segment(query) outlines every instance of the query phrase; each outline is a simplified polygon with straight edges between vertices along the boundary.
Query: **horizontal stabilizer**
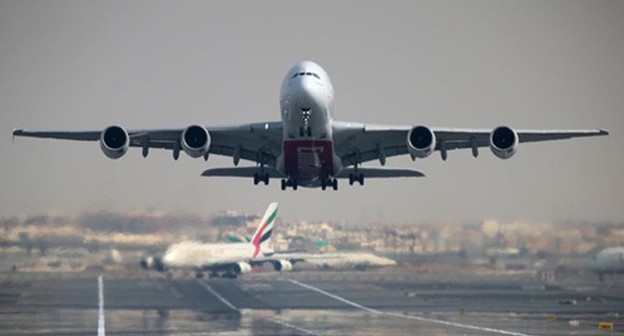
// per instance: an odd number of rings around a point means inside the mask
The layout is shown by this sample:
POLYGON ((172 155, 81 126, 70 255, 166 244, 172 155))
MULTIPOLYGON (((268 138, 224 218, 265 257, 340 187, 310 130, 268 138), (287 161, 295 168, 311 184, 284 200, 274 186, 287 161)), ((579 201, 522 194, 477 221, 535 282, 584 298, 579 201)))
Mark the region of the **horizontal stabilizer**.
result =
POLYGON ((386 178, 409 177, 426 177, 422 172, 416 170, 404 169, 394 169, 372 168, 359 168, 356 170, 353 168, 346 168, 339 173, 336 177, 339 178, 348 178, 350 174, 362 174, 366 178, 386 178))
MULTIPOLYGON (((260 173, 261 169, 258 167, 235 167, 231 168, 216 168, 205 170, 200 176, 213 177, 254 177, 255 174, 260 173)), ((269 178, 284 178, 285 176, 275 169, 270 167, 265 167, 263 172, 268 174, 269 178)))

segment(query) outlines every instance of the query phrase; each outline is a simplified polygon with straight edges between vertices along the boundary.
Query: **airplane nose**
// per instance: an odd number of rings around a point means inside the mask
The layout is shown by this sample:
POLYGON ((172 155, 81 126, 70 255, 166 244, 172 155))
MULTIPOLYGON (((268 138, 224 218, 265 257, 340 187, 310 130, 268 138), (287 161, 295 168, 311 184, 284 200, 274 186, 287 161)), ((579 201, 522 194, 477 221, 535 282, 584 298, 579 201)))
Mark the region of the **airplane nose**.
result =
POLYGON ((322 106, 324 100, 323 89, 321 85, 315 81, 310 79, 306 79, 298 80, 294 85, 293 89, 297 92, 297 96, 300 97, 299 105, 308 109, 313 106, 322 106))

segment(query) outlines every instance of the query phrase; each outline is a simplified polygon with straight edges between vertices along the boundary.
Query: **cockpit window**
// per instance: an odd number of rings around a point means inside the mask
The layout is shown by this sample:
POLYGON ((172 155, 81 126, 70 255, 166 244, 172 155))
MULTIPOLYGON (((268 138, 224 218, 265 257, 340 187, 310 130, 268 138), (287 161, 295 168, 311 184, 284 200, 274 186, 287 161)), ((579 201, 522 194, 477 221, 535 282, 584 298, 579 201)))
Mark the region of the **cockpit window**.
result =
POLYGON ((320 80, 320 76, 318 74, 311 72, 298 72, 300 73, 296 73, 291 77, 294 78, 301 76, 312 76, 320 80))

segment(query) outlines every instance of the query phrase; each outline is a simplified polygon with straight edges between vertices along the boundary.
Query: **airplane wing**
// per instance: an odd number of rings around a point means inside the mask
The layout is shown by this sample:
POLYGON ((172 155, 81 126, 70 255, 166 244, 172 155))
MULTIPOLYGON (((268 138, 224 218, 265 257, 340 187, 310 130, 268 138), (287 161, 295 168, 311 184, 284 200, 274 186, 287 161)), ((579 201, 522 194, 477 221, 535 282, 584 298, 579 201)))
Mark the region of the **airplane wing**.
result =
MULTIPOLYGON (((344 166, 354 165, 373 160, 379 160, 383 166, 387 157, 409 154, 407 143, 407 136, 413 126, 395 126, 375 125, 347 122, 335 122, 333 130, 337 156, 341 157, 344 166)), ((443 159, 446 159, 446 151, 471 148, 475 157, 478 153, 478 148, 489 147, 492 130, 476 129, 431 128, 436 140, 434 150, 441 152, 443 159)), ((580 137, 603 136, 608 135, 608 131, 600 129, 592 129, 590 130, 519 130, 515 131, 518 136, 518 143, 558 140, 580 137)))
MULTIPOLYGON (((205 127, 209 133, 210 139, 209 153, 233 157, 236 165, 239 159, 243 159, 259 163, 263 162, 274 166, 275 160, 281 151, 282 129, 282 122, 262 122, 230 126, 205 127)), ((172 150, 176 159, 180 151, 180 140, 185 128, 175 129, 143 129, 127 130, 129 138, 129 146, 143 148, 143 155, 146 156, 149 148, 172 150)), ((13 137, 47 138, 80 141, 99 141, 103 131, 34 131, 19 129, 13 131, 13 137)))

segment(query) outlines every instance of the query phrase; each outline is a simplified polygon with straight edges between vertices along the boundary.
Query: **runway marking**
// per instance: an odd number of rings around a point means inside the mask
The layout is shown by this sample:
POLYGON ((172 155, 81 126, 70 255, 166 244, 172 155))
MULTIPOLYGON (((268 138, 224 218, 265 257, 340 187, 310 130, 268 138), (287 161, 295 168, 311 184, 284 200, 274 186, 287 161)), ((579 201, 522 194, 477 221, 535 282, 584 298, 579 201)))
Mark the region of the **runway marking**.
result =
MULTIPOLYGON (((209 285, 204 281, 197 279, 196 281, 209 292, 216 297, 223 303, 231 309, 241 314, 246 315, 251 315, 243 311, 242 311, 222 296, 217 292, 209 285)), ((305 334, 312 335, 321 335, 314 332, 285 322, 278 319, 270 318, 262 318, 261 318, 283 326, 296 330, 305 334)))
POLYGON ((383 311, 365 306, 346 299, 318 288, 298 281, 293 279, 287 279, 289 282, 317 292, 352 306, 375 314, 391 316, 439 324, 465 329, 477 330, 478 331, 494 333, 506 335, 519 336, 532 336, 532 335, 523 333, 515 332, 492 328, 459 323, 411 315, 406 315, 398 313, 383 311))
POLYGON ((211 287, 205 282, 197 278, 197 282, 209 292, 219 299, 220 301, 233 310, 237 312, 240 312, 240 310, 227 300, 218 293, 211 287))
POLYGON ((105 336, 105 321, 104 310, 103 279, 101 274, 98 278, 98 292, 99 308, 98 331, 97 335, 100 336, 105 336))

